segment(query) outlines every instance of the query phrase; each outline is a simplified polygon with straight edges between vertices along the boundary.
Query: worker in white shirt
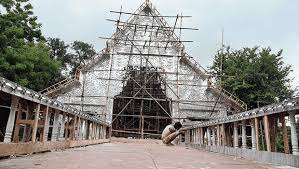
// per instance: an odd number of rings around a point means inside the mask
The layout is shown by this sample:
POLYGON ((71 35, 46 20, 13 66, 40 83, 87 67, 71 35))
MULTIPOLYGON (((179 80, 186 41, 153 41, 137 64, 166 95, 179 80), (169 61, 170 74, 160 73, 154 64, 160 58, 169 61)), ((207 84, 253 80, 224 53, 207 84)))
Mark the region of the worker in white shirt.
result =
POLYGON ((167 126, 166 127, 163 131, 162 134, 162 142, 167 145, 173 145, 176 144, 172 142, 179 136, 179 135, 184 133, 184 131, 180 128, 182 128, 182 124, 179 122, 174 123, 176 124, 171 124, 167 126))

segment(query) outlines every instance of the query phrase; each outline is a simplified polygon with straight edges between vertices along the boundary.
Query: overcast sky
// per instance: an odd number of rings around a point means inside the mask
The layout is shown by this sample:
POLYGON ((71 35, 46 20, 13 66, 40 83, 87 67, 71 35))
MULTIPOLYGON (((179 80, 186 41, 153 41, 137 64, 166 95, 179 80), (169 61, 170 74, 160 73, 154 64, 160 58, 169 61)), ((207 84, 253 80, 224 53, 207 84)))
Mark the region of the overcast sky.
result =
MULTIPOLYGON (((152 0, 152 3, 155 5, 162 15, 176 15, 182 13, 185 15, 191 15, 194 17, 183 20, 183 26, 189 27, 199 28, 199 31, 183 31, 183 40, 194 40, 195 42, 187 45, 187 51, 201 64, 205 67, 210 66, 216 52, 221 46, 221 30, 224 29, 224 43, 236 49, 243 47, 251 47, 255 46, 270 47, 276 52, 281 49, 285 50, 283 54, 286 63, 293 66, 294 71, 291 75, 294 79, 292 86, 299 86, 299 61, 298 57, 299 53, 299 0, 189 0, 152 0)), ((124 11, 133 12, 139 7, 143 0, 31 0, 36 15, 43 26, 42 30, 47 37, 57 37, 62 39, 69 43, 75 40, 80 40, 91 43, 95 46, 96 50, 99 51, 104 47, 104 41, 96 37, 110 37, 115 30, 115 26, 104 19, 116 19, 117 15, 109 13, 110 10, 119 10, 122 4, 124 11)))

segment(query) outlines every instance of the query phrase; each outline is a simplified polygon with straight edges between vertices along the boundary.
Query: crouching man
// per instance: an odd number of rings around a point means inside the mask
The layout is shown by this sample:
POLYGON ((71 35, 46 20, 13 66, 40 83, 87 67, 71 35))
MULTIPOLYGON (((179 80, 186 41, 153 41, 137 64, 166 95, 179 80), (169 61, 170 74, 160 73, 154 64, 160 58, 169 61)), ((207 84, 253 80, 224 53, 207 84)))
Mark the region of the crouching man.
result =
POLYGON ((163 131, 162 134, 162 142, 167 145, 171 145, 178 144, 173 142, 179 135, 184 133, 184 131, 180 128, 182 128, 182 124, 180 122, 176 122, 173 126, 173 124, 171 124, 167 126, 166 127, 163 131))

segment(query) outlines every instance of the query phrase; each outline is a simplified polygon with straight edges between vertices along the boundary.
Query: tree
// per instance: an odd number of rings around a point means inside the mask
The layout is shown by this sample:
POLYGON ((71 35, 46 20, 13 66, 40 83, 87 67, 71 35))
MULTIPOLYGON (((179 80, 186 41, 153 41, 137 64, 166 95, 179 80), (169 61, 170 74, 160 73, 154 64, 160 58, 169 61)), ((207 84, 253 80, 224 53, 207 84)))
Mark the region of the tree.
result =
POLYGON ((60 61, 63 65, 64 69, 67 69, 67 67, 72 61, 72 54, 68 53, 68 51, 69 45, 65 44, 66 43, 58 38, 48 38, 47 41, 48 46, 50 47, 51 53, 50 57, 53 59, 60 61))
POLYGON ((72 58, 72 62, 71 66, 74 72, 77 67, 81 65, 86 65, 87 61, 92 59, 96 54, 96 52, 93 46, 87 43, 80 41, 75 41, 72 45, 72 49, 74 53, 73 52, 72 58))
POLYGON ((21 85, 37 91, 41 90, 55 82, 60 79, 60 69, 61 65, 60 62, 53 60, 49 57, 50 53, 49 48, 43 43, 36 43, 38 44, 31 43, 26 44, 21 47, 8 49, 7 49, 5 54, 0 59, 0 76, 2 76, 18 83, 21 85))
POLYGON ((290 89, 290 80, 288 76, 291 71, 292 71, 291 66, 287 65, 283 62, 282 50, 277 53, 272 53, 271 48, 262 48, 258 47, 250 48, 243 48, 239 50, 234 50, 228 47, 224 50, 218 51, 215 57, 213 64, 210 68, 213 74, 218 75, 222 74, 222 77, 216 77, 217 83, 222 85, 223 88, 231 92, 248 104, 248 108, 255 108, 259 106, 263 106, 281 100, 291 97, 292 93, 290 89), (221 69, 221 64, 222 66, 222 72, 221 69))
POLYGON ((27 0, 5 0, 0 2, 0 5, 7 11, 4 13, 0 13, 0 44, 1 54, 5 53, 5 49, 9 47, 18 47, 23 44, 27 42, 32 42, 44 40, 40 28, 41 24, 37 23, 37 17, 33 15, 32 6, 27 0))
POLYGON ((46 45, 40 29, 41 24, 37 23, 37 17, 33 15, 32 9, 33 9, 32 5, 26 0, 4 0, 0 2, 0 6, 6 10, 2 13, 0 13, 0 75, 8 79, 35 90, 40 90, 56 82, 60 75, 60 69, 61 65, 59 61, 50 58, 50 50, 46 45))

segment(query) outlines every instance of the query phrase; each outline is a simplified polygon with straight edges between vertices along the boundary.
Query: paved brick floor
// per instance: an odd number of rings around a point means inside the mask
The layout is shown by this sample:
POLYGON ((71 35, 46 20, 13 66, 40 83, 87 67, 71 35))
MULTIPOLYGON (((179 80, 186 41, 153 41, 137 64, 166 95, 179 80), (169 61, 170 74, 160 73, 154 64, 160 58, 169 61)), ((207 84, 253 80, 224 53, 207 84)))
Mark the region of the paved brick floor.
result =
POLYGON ((185 147, 173 146, 163 146, 159 141, 145 140, 127 140, 122 139, 118 140, 115 140, 111 143, 79 148, 33 155, 0 160, 0 169, 212 169, 216 168, 223 169, 261 169, 284 168, 288 167, 281 167, 258 163, 241 159, 237 159, 233 157, 191 149, 185 147))

